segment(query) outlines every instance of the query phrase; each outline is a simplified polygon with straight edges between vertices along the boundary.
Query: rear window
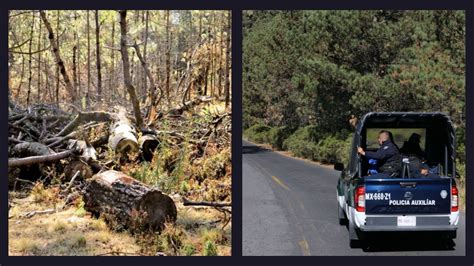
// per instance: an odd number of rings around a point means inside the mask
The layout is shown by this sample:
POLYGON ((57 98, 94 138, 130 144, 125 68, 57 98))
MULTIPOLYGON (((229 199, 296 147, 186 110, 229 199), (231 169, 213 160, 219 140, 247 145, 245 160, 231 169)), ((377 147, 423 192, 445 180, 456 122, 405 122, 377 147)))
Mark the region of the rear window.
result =
POLYGON ((378 139, 378 135, 381 130, 385 130, 392 133, 395 144, 400 148, 402 148, 405 142, 408 141, 413 134, 418 134, 420 141, 420 146, 423 150, 425 149, 426 135, 426 128, 367 128, 366 146, 368 150, 375 150, 379 148, 378 139))

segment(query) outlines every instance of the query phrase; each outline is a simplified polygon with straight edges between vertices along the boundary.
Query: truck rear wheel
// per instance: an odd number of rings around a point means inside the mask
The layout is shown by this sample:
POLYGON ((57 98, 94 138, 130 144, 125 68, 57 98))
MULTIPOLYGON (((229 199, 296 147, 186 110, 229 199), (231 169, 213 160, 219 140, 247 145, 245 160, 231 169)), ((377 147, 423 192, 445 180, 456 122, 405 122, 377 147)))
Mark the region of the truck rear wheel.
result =
POLYGON ((365 239, 363 235, 360 231, 356 229, 353 223, 350 219, 348 219, 349 235, 349 244, 350 248, 363 248, 365 245, 365 239))
POLYGON ((338 216, 339 224, 342 225, 346 225, 347 223, 347 218, 346 216, 343 207, 342 209, 339 203, 338 204, 338 216))

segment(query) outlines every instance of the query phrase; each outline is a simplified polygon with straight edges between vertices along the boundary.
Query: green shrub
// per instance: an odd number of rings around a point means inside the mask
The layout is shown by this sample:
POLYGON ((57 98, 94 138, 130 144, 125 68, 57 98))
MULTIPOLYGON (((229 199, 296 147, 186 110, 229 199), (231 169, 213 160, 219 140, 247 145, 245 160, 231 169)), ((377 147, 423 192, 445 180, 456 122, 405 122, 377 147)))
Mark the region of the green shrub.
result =
POLYGON ((334 136, 330 136, 325 138, 319 142, 317 146, 315 152, 314 150, 315 159, 324 163, 337 163, 335 162, 347 163, 348 159, 347 159, 349 151, 348 150, 350 146, 350 138, 349 141, 339 139, 334 136))
POLYGON ((291 135, 294 131, 295 130, 287 126, 284 126, 280 127, 275 127, 271 129, 268 133, 268 136, 271 146, 276 149, 281 150, 283 149, 283 144, 286 139, 291 136, 291 135))
POLYGON ((253 126, 244 131, 244 136, 245 136, 251 141, 259 143, 269 143, 269 132, 272 128, 268 126, 261 124, 257 124, 253 126))
POLYGON ((316 147, 319 140, 324 134, 319 133, 316 126, 306 126, 297 130, 284 141, 282 146, 284 150, 290 151, 296 156, 310 159, 315 160, 314 153, 317 147, 316 147))

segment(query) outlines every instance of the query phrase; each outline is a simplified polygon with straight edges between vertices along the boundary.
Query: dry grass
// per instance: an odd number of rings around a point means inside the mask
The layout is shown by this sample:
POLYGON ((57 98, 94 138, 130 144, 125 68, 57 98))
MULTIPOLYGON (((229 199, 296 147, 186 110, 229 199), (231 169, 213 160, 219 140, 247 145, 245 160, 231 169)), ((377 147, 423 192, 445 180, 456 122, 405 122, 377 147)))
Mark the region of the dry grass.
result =
POLYGON ((77 208, 73 207, 50 214, 37 214, 30 218, 21 217, 22 215, 34 210, 43 210, 49 208, 51 204, 44 202, 37 202, 33 195, 23 199, 15 199, 15 204, 10 211, 10 216, 14 216, 9 221, 9 255, 13 256, 22 255, 76 255, 80 256, 89 255, 98 255, 113 252, 136 253, 140 253, 140 248, 135 242, 134 238, 125 232, 115 232, 110 230, 103 220, 92 218, 86 214, 82 217, 75 215, 77 208))
MULTIPOLYGON (((87 256, 104 254, 115 255, 125 254, 130 255, 155 255, 159 253, 167 255, 190 256, 214 255, 229 256, 231 251, 231 223, 222 229, 223 213, 211 208, 186 207, 177 201, 178 217, 176 224, 168 224, 161 233, 148 233, 141 235, 132 235, 127 232, 117 232, 113 230, 101 219, 92 218, 83 208, 81 203, 63 210, 48 214, 37 214, 30 218, 24 217, 27 212, 43 210, 56 206, 60 206, 64 203, 60 201, 51 202, 47 196, 44 202, 38 201, 37 194, 22 198, 16 198, 12 192, 15 204, 10 210, 9 229, 9 256, 57 255, 55 256, 67 255, 87 256)), ((43 195, 48 195, 55 192, 55 188, 41 189, 45 191, 35 191, 43 195)))

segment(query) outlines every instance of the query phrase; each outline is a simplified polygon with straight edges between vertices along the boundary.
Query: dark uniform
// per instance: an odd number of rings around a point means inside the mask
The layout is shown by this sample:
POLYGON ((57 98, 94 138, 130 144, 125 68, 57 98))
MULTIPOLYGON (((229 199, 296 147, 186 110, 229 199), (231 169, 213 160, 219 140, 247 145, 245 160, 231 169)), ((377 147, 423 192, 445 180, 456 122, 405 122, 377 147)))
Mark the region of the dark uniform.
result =
POLYGON ((365 152, 365 157, 369 159, 374 159, 378 160, 379 173, 369 177, 372 178, 381 178, 393 176, 398 175, 400 171, 401 167, 401 160, 399 150, 390 140, 386 140, 388 141, 383 142, 380 148, 376 152, 368 151, 365 152))

